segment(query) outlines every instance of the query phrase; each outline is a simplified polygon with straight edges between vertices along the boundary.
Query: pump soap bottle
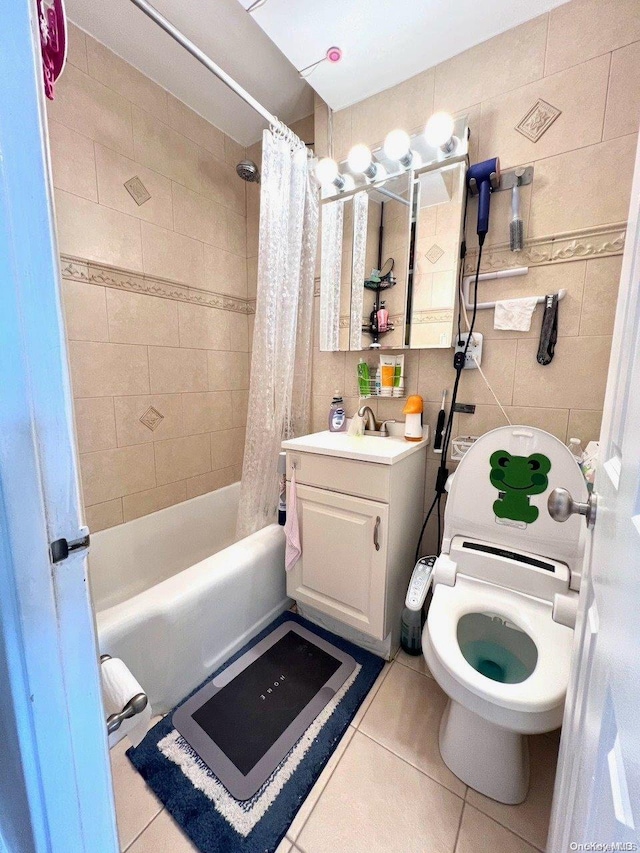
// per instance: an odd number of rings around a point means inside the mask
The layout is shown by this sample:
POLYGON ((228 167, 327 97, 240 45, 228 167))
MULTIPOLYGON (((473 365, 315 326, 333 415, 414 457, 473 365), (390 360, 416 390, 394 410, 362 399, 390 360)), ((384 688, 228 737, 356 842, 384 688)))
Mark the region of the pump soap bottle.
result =
POLYGON ((346 414, 343 403, 343 399, 338 389, 336 390, 332 401, 329 413, 328 422, 329 430, 332 432, 341 432, 347 430, 347 423, 346 414))

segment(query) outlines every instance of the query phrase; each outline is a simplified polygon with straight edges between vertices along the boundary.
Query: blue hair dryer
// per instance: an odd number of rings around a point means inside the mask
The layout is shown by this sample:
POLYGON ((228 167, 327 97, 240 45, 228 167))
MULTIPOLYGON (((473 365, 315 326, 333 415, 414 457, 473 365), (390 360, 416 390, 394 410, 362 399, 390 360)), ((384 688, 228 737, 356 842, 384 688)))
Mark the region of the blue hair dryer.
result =
POLYGON ((469 167, 466 178, 470 194, 479 196, 478 209, 477 233, 481 246, 489 229, 490 194, 499 188, 500 178, 499 157, 496 157, 469 167))

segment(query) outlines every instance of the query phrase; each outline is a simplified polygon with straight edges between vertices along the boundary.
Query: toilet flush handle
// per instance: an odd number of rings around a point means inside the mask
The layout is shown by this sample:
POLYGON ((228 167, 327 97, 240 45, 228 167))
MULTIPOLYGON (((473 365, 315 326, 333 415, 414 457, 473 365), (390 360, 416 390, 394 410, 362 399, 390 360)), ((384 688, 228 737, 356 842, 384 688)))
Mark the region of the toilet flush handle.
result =
POLYGON ((568 520, 572 515, 576 514, 584 516, 588 528, 592 528, 595 523, 597 512, 597 494, 591 491, 587 502, 579 502, 574 500, 571 494, 567 489, 561 488, 555 488, 550 494, 547 503, 548 510, 550 515, 555 521, 564 522, 568 520))

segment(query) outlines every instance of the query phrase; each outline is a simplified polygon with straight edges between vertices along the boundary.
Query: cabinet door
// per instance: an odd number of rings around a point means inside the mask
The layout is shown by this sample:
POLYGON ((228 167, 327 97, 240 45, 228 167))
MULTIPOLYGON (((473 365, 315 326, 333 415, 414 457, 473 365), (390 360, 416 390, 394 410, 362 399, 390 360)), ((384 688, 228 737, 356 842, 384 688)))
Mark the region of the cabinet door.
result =
POLYGON ((382 640, 385 634, 384 617, 388 530, 388 505, 311 487, 299 485, 297 489, 299 519, 302 547, 302 557, 287 578, 287 591, 290 596, 372 636, 382 640))

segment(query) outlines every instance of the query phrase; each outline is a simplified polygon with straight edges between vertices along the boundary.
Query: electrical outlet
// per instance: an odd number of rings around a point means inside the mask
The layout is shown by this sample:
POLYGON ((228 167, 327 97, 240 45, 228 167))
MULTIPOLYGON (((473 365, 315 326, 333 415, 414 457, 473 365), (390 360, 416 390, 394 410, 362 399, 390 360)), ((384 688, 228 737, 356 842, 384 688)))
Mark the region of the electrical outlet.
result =
MULTIPOLYGON (((474 369, 481 364, 482 349, 483 343, 483 335, 477 332, 473 332, 472 340, 466 353, 465 362, 463 369, 474 369)), ((456 337, 456 343, 455 352, 464 352, 469 333, 462 333, 459 339, 463 343, 459 343, 456 337)))

